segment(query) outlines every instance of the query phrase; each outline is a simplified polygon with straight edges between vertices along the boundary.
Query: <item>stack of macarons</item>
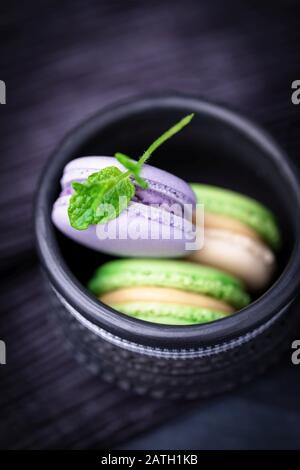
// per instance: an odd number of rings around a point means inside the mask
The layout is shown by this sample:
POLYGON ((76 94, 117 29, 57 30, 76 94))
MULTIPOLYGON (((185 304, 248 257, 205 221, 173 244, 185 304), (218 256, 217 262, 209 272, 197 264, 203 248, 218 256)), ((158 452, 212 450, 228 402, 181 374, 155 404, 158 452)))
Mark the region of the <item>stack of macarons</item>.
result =
POLYGON ((243 287, 242 283, 232 276, 209 267, 197 265, 186 261, 158 259, 126 259, 112 261, 100 266, 89 283, 89 288, 101 301, 130 316, 141 320, 170 325, 190 325, 210 322, 223 318, 248 305, 250 299, 243 287))
POLYGON ((70 224, 68 216, 68 206, 72 193, 72 183, 83 181, 91 174, 111 165, 123 168, 115 158, 94 156, 75 159, 66 165, 61 182, 62 190, 53 207, 52 218, 57 228, 69 237, 90 248, 120 256, 140 257, 136 259, 115 260, 105 264, 98 269, 89 284, 90 290, 103 302, 128 315, 141 320, 173 325, 187 325, 205 323, 223 318, 248 305, 251 300, 247 292, 262 291, 269 283, 274 273, 276 265, 274 252, 279 248, 280 234, 273 214, 258 202, 235 192, 207 185, 195 184, 189 185, 178 177, 149 165, 143 166, 142 175, 148 183, 148 189, 137 188, 135 196, 127 209, 107 225, 114 223, 120 226, 125 225, 125 212, 130 221, 140 221, 146 236, 133 240, 129 238, 112 240, 99 240, 94 225, 83 231, 75 230, 70 224), (172 203, 181 206, 188 203, 194 211, 197 202, 204 205, 204 246, 191 254, 185 250, 186 242, 193 239, 193 228, 181 223, 180 216, 173 212, 167 219, 171 229, 170 238, 165 240, 161 235, 152 240, 148 233, 154 226, 162 228, 165 223, 164 212, 172 203), (147 208, 152 204, 159 204, 156 220, 151 220, 147 208), (176 260, 164 259, 184 256, 188 260, 176 260))
POLYGON ((61 181, 61 192, 52 209, 52 219, 55 226, 68 237, 89 248, 114 255, 132 258, 108 262, 98 269, 89 284, 90 290, 103 302, 132 317, 150 322, 174 325, 190 325, 214 321, 225 317, 248 305, 250 301, 249 292, 261 292, 270 283, 276 267, 275 253, 280 245, 280 234, 274 215, 256 200, 228 190, 201 184, 190 185, 177 176, 144 163, 159 146, 190 123, 194 114, 189 114, 166 131, 148 147, 137 162, 124 154, 116 153, 115 157, 103 156, 90 156, 75 159, 66 165, 61 181), (197 238, 197 203, 204 207, 204 245, 197 251, 190 252, 197 238), (108 206, 114 210, 107 215, 102 208, 108 206), (186 258, 181 261, 169 258, 186 258))
POLYGON ((198 184, 191 184, 197 198, 197 202, 204 206, 204 243, 201 249, 192 253, 189 259, 193 261, 223 270, 239 278, 251 292, 260 292, 269 285, 276 268, 275 252, 280 248, 280 234, 276 220, 272 212, 255 200, 233 191, 213 186, 198 184))
MULTIPOLYGON (((169 258, 180 257, 187 254, 184 247, 191 233, 174 234, 168 241, 161 238, 153 240, 147 236, 138 240, 98 240, 95 225, 84 231, 76 231, 69 223, 67 210, 72 191, 72 182, 85 180, 90 174, 112 164, 120 169, 120 164, 112 157, 84 157, 72 161, 65 168, 61 182, 62 191, 53 208, 52 217, 54 224, 65 234, 78 242, 96 250, 124 256, 138 256, 143 258, 112 261, 100 267, 89 284, 89 288, 103 302, 126 314, 138 319, 159 323, 174 325, 186 325, 204 323, 223 318, 248 305, 250 298, 244 287, 245 285, 250 291, 261 290, 267 286, 274 272, 276 264, 273 250, 277 250, 280 242, 279 230, 271 212, 259 203, 247 197, 231 191, 215 187, 198 184, 189 185, 176 176, 148 165, 143 168, 142 175, 148 183, 148 189, 139 188, 128 212, 131 218, 143 218, 146 233, 153 224, 163 224, 161 216, 152 221, 147 219, 147 210, 143 214, 143 209, 151 204, 176 203, 181 205, 189 203, 194 209, 196 201, 204 206, 205 220, 204 247, 188 256, 189 261, 144 258, 165 257, 169 258)), ((122 213, 116 220, 108 223, 124 224, 122 213)), ((172 228, 176 227, 176 214, 172 214, 172 228)), ((178 231, 187 225, 178 223, 178 231)))

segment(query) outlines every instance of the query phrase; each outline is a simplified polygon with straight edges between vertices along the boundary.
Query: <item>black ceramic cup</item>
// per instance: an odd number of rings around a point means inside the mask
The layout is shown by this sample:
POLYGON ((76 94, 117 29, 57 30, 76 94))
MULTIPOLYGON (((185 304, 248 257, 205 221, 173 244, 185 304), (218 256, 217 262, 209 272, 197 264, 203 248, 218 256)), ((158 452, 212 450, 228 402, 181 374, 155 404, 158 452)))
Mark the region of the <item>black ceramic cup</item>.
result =
POLYGON ((300 316, 295 305, 300 282, 300 187, 296 172, 286 154, 268 134, 246 118, 225 108, 202 100, 184 96, 154 96, 135 100, 102 110, 70 133, 53 154, 43 173, 38 190, 35 213, 35 226, 38 252, 50 287, 49 291, 54 303, 52 314, 64 333, 66 343, 71 344, 76 355, 81 358, 107 381, 112 381, 124 388, 158 397, 181 398, 195 398, 225 391, 264 371, 290 343, 300 316), (184 115, 191 112, 197 113, 192 124, 157 151, 151 163, 176 174, 187 181, 200 182, 224 186, 253 197, 270 207, 278 218, 283 236, 282 250, 278 258, 278 272, 273 284, 266 292, 241 311, 227 318, 208 324, 192 326, 169 326, 149 323, 131 318, 103 304, 87 291, 86 284, 96 268, 111 257, 88 249, 69 240, 56 230, 51 221, 51 207, 59 193, 59 182, 65 163, 77 157, 91 155, 112 155, 118 150, 136 158, 161 133, 184 115))

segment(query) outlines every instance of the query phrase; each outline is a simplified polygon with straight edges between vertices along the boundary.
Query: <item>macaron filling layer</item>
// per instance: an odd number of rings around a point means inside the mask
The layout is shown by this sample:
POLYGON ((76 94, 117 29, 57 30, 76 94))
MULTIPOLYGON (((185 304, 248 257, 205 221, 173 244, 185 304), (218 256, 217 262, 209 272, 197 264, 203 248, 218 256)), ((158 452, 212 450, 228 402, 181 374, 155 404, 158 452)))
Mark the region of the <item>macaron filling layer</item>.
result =
POLYGON ((205 210, 204 221, 205 229, 217 229, 224 230, 238 234, 243 235, 250 238, 254 240, 261 240, 259 236, 255 230, 248 226, 244 223, 238 220, 231 217, 219 214, 207 212, 205 210))
MULTIPOLYGON (((150 181, 145 178, 145 180, 148 184, 148 189, 142 189, 136 185, 136 191, 132 201, 143 204, 147 206, 162 206, 163 210, 183 216, 190 215, 192 212, 196 202, 188 198, 183 194, 176 192, 171 188, 156 182, 150 181), (186 211, 184 211, 185 205, 186 207, 186 211)), ((61 198, 65 196, 71 196, 74 191, 72 187, 72 183, 71 183, 64 186, 57 201, 60 205, 61 198)), ((71 182, 75 182, 84 183, 84 179, 75 179, 71 182)))
POLYGON ((203 295, 172 288, 154 287, 144 286, 146 287, 136 287, 122 288, 112 291, 100 296, 100 300, 105 303, 112 306, 119 304, 129 304, 139 302, 155 302, 167 304, 172 304, 190 306, 202 308, 227 313, 233 313, 234 309, 230 305, 226 303, 208 296, 203 295))
MULTIPOLYGON (((179 178, 163 170, 145 164, 140 174, 148 184, 148 189, 143 189, 136 185, 135 201, 148 205, 153 204, 166 204, 166 211, 168 206, 178 204, 182 207, 187 204, 195 207, 196 200, 193 192, 189 185, 179 178)), ((124 172, 125 168, 120 164, 116 158, 107 156, 91 157, 86 156, 76 159, 66 165, 61 181, 62 195, 67 195, 72 193, 72 188, 71 186, 74 181, 79 182, 83 182, 92 174, 99 171, 104 168, 110 166, 114 166, 124 172)))
POLYGON ((115 289, 99 297, 101 301, 126 314, 138 319, 162 324, 179 325, 187 325, 204 323, 220 319, 234 312, 233 308, 224 302, 214 299, 214 298, 177 289, 162 287, 134 287, 115 289))

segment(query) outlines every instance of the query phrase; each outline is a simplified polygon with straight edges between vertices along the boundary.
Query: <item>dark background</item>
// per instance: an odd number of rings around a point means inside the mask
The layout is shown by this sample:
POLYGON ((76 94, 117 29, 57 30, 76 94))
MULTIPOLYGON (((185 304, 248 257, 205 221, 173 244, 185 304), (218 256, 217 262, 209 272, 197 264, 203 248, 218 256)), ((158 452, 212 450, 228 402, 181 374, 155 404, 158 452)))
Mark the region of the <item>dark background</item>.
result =
POLYGON ((300 1, 175 1, 48 1, 2 2, 0 18, 0 78, 7 84, 7 104, 0 106, 0 182, 1 230, 0 265, 1 275, 0 336, 7 344, 7 366, 0 366, 0 447, 4 449, 85 448, 181 448, 185 449, 256 448, 299 448, 300 397, 300 368, 291 365, 289 353, 267 376, 230 394, 207 401, 187 404, 162 402, 129 394, 103 383, 75 361, 46 319, 50 306, 44 290, 35 252, 32 224, 32 205, 38 179, 47 157, 67 131, 104 106, 137 94, 167 91, 188 92, 227 104, 257 120, 273 133, 298 165, 300 108, 291 104, 291 81, 299 79, 300 1))

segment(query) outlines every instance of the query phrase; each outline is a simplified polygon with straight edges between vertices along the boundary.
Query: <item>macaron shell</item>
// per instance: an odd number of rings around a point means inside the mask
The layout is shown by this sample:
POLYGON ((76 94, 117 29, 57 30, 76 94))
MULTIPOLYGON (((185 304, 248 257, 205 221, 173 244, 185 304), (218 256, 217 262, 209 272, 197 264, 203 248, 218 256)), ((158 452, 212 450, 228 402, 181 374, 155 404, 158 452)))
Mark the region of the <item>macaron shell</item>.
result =
POLYGON ((206 323, 218 320, 227 316, 224 313, 202 308, 190 306, 185 306, 174 304, 139 302, 134 302, 130 303, 113 305, 113 308, 127 315, 137 319, 155 323, 173 325, 192 325, 206 323))
POLYGON ((204 246, 199 250, 193 253, 188 259, 211 266, 215 268, 223 270, 241 279, 250 291, 260 291, 268 286, 273 276, 276 266, 275 257, 271 250, 264 244, 258 240, 228 231, 212 229, 205 229, 204 242, 204 246))
POLYGON ((223 301, 237 308, 241 308, 247 305, 250 300, 248 295, 244 290, 241 282, 234 277, 212 268, 206 266, 202 266, 187 262, 171 260, 128 259, 112 261, 105 264, 98 269, 89 284, 89 289, 97 295, 101 295, 107 292, 124 287, 143 286, 172 287, 190 292, 194 292, 210 296, 223 301))
POLYGON ((129 207, 122 212, 119 217, 105 224, 99 226, 93 225, 86 230, 82 231, 74 229, 70 224, 68 214, 68 207, 70 196, 62 196, 56 202, 53 207, 52 214, 52 220, 55 226, 64 234, 75 241, 85 246, 95 250, 121 256, 166 257, 178 257, 183 256, 187 253, 186 244, 191 242, 195 239, 194 227, 187 222, 182 225, 182 219, 159 209, 153 210, 153 214, 157 214, 156 220, 152 220, 148 218, 148 207, 138 203, 131 202, 129 207), (110 238, 99 238, 100 230, 103 235, 110 233, 114 235, 110 238), (156 238, 152 237, 154 233, 156 238))
POLYGON ((213 186, 198 184, 192 184, 191 186, 197 197, 198 203, 203 203, 205 211, 232 217, 249 226, 258 233, 260 237, 274 249, 279 249, 281 239, 279 229, 275 218, 271 211, 257 201, 241 194, 225 189, 213 186))

